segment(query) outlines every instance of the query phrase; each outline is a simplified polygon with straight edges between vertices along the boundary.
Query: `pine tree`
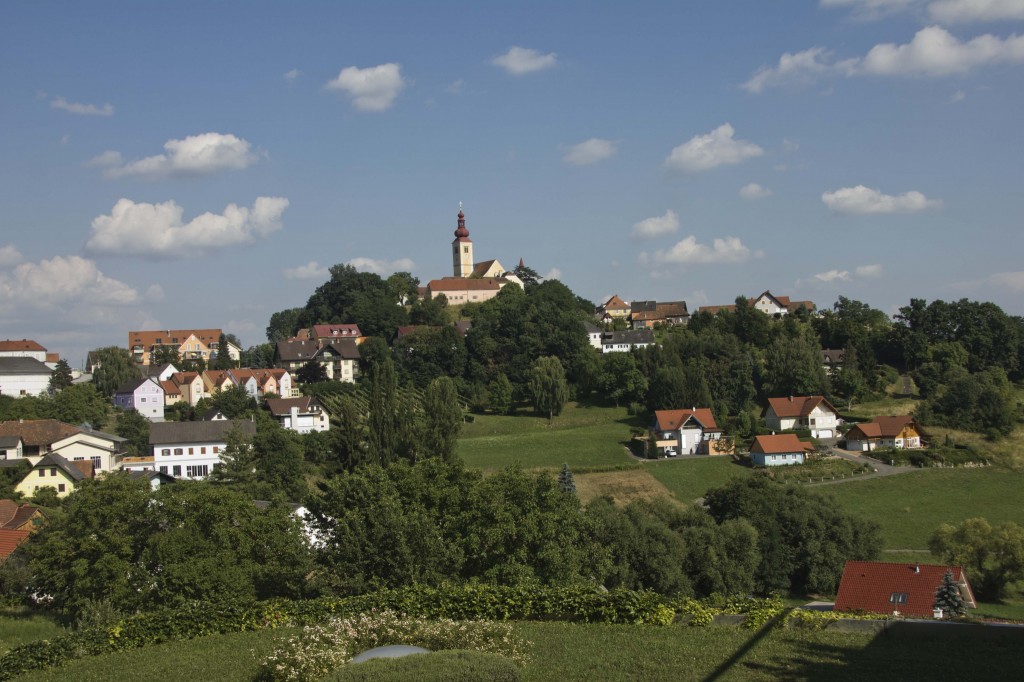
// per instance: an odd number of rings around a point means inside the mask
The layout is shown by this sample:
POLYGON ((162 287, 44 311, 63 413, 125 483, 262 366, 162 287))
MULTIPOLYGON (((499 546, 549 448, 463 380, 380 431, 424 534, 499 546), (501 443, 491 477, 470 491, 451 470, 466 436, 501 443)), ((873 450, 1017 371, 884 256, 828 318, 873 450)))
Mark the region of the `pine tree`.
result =
POLYGON ((50 377, 49 388, 50 392, 53 393, 64 389, 72 385, 72 371, 68 362, 63 359, 59 359, 50 377))
POLYGON ((965 603, 959 587, 954 578, 951 570, 947 570, 935 594, 935 598, 933 606, 936 610, 941 609, 943 617, 962 617, 965 613, 965 603))
POLYGON ((576 494, 577 492, 576 486, 574 481, 574 477, 567 463, 565 463, 558 477, 558 484, 562 491, 568 493, 576 494))

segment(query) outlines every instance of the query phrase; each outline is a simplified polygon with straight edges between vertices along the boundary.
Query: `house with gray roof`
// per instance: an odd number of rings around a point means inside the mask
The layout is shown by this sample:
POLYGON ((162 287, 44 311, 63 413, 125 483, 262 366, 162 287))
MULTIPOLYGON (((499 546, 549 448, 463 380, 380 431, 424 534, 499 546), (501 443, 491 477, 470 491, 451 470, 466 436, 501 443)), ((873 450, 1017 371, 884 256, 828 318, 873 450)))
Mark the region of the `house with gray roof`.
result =
POLYGON ((47 392, 52 371, 46 364, 34 358, 28 357, 0 357, 0 394, 17 397, 42 395, 47 392))
POLYGON ((125 458, 122 463, 122 468, 131 471, 156 471, 178 478, 205 479, 213 469, 221 464, 221 454, 226 446, 229 434, 233 429, 237 429, 246 441, 251 442, 256 433, 256 424, 249 420, 216 420, 191 422, 158 422, 151 425, 149 443, 153 454, 148 457, 125 458))

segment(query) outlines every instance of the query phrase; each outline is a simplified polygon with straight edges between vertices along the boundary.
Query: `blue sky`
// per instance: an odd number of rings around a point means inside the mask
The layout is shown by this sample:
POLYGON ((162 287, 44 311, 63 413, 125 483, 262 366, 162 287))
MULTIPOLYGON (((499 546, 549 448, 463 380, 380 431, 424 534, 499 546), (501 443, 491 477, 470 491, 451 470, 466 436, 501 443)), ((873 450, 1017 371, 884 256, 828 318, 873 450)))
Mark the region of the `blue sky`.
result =
POLYGON ((520 259, 596 302, 614 293, 630 299, 686 300, 691 309, 765 291, 831 305, 841 293, 892 313, 912 297, 993 300, 1012 314, 1024 314, 1022 151, 1024 147, 1024 0, 792 0, 708 2, 376 3, 7 3, 0 27, 0 338, 33 338, 78 366, 88 348, 125 343, 128 329, 222 327, 249 345, 260 343, 271 312, 302 305, 335 262, 388 273, 408 268, 423 281, 450 274, 450 241, 462 200, 478 260, 497 258, 510 267, 520 259))

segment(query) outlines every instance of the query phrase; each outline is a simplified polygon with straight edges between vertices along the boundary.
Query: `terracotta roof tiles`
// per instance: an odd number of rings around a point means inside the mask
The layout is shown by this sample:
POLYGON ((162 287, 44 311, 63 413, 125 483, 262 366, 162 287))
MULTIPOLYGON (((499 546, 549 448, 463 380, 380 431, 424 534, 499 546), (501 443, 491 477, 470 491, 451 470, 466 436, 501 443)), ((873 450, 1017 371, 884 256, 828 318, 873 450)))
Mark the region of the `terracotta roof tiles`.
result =
POLYGON ((852 611, 859 610, 890 615, 895 609, 904 615, 932 617, 935 593, 947 571, 952 571, 954 579, 960 584, 962 593, 969 608, 977 606, 969 583, 961 567, 957 566, 859 561, 848 561, 845 565, 834 607, 836 611, 852 611))

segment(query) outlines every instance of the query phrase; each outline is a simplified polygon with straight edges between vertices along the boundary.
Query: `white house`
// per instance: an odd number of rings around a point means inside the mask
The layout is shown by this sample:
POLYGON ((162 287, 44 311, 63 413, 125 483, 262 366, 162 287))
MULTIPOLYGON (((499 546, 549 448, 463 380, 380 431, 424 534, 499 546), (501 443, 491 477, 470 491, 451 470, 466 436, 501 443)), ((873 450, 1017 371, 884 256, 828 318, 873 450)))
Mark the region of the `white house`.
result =
POLYGON ((34 359, 42 363, 47 362, 47 349, 36 342, 32 340, 23 339, 21 340, 6 340, 0 341, 0 357, 24 357, 34 359))
POLYGON ((602 346, 601 338, 604 331, 602 328, 589 322, 584 322, 585 331, 586 331, 590 345, 594 348, 600 350, 602 346))
POLYGON ((0 357, 0 394, 17 397, 28 396, 36 396, 47 393, 52 370, 42 362, 32 357, 18 357, 0 357))
POLYGON ((654 344, 654 332, 650 329, 638 329, 639 330, 603 332, 601 339, 601 348, 603 353, 620 352, 627 352, 635 348, 640 348, 649 346, 654 344))
POLYGON ((800 464, 805 463, 805 453, 814 447, 809 444, 800 441, 795 434, 781 434, 777 435, 761 435, 756 437, 750 449, 750 459, 757 466, 778 466, 800 464))
POLYGON ((66 460, 70 462, 90 461, 93 465, 94 472, 99 473, 108 472, 116 469, 125 451, 126 438, 82 427, 78 427, 77 432, 55 441, 50 446, 50 452, 61 455, 66 460))
POLYGON ((723 432, 716 423, 710 408, 694 408, 678 410, 659 410, 655 412, 655 420, 650 430, 652 438, 660 455, 672 456, 683 454, 719 454, 719 450, 713 447, 712 441, 716 442, 721 439, 723 432))
POLYGON ((128 380, 116 391, 113 399, 114 405, 125 410, 135 410, 151 421, 160 421, 164 420, 165 391, 160 381, 152 377, 128 380))
POLYGON ((24 456, 22 440, 20 436, 14 435, 0 435, 0 460, 9 460, 22 459, 24 456))
POLYGON ((298 398, 266 399, 267 408, 283 428, 301 433, 308 433, 314 431, 328 431, 330 427, 329 420, 330 416, 319 401, 314 397, 307 396, 298 398))
POLYGON ((236 427, 249 441, 256 434, 255 422, 244 420, 216 420, 191 422, 158 422, 151 425, 149 442, 153 452, 151 461, 145 462, 146 458, 135 458, 141 460, 123 468, 131 470, 155 470, 178 478, 205 479, 213 469, 221 463, 220 454, 226 445, 229 432, 236 427))
POLYGON ((923 445, 922 437, 924 433, 921 427, 911 415, 897 415, 895 416, 876 416, 872 421, 856 424, 846 432, 846 448, 855 451, 871 451, 877 448, 920 449, 923 445))
POLYGON ((812 438, 827 439, 838 437, 838 427, 842 422, 837 410, 822 396, 791 396, 787 398, 769 398, 769 404, 764 416, 767 428, 779 431, 802 429, 810 430, 812 438))

